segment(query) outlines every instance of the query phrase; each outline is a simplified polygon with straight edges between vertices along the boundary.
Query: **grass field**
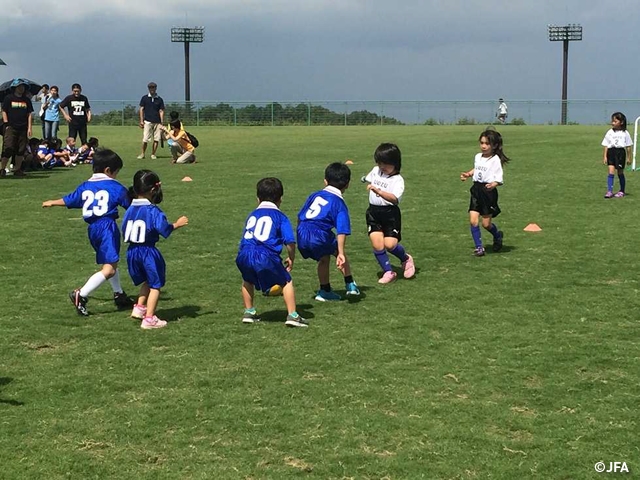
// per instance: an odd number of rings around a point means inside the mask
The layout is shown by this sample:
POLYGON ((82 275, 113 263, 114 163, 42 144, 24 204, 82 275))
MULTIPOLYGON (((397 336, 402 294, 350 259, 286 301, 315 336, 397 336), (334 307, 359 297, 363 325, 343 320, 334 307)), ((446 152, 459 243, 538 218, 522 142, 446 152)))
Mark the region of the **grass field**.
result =
MULTIPOLYGON (((560 126, 502 127, 506 152, 514 160, 506 167, 497 222, 506 235, 504 252, 473 259, 467 212, 469 183, 460 183, 458 173, 471 168, 481 127, 193 128, 201 143, 198 165, 171 166, 166 148, 157 161, 137 160, 141 130, 121 127, 89 128, 104 146, 114 148, 126 162, 119 179, 128 186, 137 168, 152 167, 160 174, 166 196, 162 206, 171 221, 185 213, 191 224, 159 244, 168 265, 168 281, 159 305, 159 315, 171 321, 166 329, 148 332, 113 306, 109 286, 103 286, 89 302, 90 318, 78 318, 66 295, 97 270, 79 210, 41 209, 41 201, 65 195, 90 174, 87 166, 32 174, 24 180, 9 178, 0 182, 3 245, 1 267, 4 294, 0 298, 0 478, 155 479, 350 479, 596 478, 595 462, 626 462, 633 475, 640 471, 637 409, 640 399, 638 276, 640 173, 628 172, 628 198, 605 200, 606 175, 600 143, 607 127, 560 126), (309 193, 322 187, 323 170, 330 161, 352 159, 354 180, 345 197, 351 213, 353 233, 347 243, 355 278, 364 293, 359 301, 325 304, 312 300, 317 286, 314 262, 298 258, 293 271, 300 313, 312 321, 309 329, 288 329, 282 326, 286 312, 281 298, 258 298, 257 307, 265 321, 254 326, 241 324, 240 276, 233 262, 246 215, 256 206, 255 183, 263 176, 278 176, 286 186, 282 209, 292 220, 309 193), (419 267, 416 278, 378 286, 378 270, 365 231, 366 189, 356 180, 373 166, 372 151, 382 141, 397 142, 402 151, 406 190, 403 204, 403 243, 419 267), (532 221, 543 227, 539 234, 522 231, 532 221)), ((135 292, 123 263, 123 283, 129 294, 135 292)), ((332 271, 333 286, 345 292, 338 271, 332 271)))

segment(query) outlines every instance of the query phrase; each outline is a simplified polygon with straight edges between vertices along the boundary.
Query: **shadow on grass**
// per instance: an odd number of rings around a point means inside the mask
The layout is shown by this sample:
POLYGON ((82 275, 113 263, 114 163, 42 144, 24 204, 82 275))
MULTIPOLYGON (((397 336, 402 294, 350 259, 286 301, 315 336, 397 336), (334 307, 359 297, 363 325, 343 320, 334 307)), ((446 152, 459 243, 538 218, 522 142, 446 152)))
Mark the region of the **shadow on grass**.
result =
POLYGON ((184 306, 166 309, 160 308, 157 312, 158 317, 168 321, 169 322, 177 321, 181 318, 195 318, 201 315, 213 312, 209 312, 199 313, 202 307, 195 305, 184 305, 184 306))
MULTIPOLYGON (((0 404, 6 404, 14 406, 20 406, 24 405, 24 402, 21 402, 16 400, 8 399, 4 399, 0 398, 0 404)), ((6 377, 0 377, 0 386, 3 386, 8 384, 12 382, 13 380, 12 378, 6 377)))
MULTIPOLYGON (((277 310, 270 310, 259 314, 262 322, 272 322, 285 324, 284 323, 286 320, 288 313, 286 309, 281 309, 277 310)), ((314 305, 308 304, 297 304, 297 312, 304 318, 309 320, 315 318, 315 315, 311 311, 314 305)))

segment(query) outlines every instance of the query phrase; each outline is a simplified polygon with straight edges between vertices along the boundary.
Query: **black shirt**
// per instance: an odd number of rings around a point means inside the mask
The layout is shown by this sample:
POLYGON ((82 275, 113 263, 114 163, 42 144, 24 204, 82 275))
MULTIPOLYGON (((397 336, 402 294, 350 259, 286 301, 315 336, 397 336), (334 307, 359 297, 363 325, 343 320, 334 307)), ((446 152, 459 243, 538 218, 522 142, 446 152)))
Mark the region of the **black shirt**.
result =
POLYGON ((87 114, 90 109, 89 101, 87 97, 81 94, 77 97, 70 93, 60 104, 60 107, 68 109, 69 116, 71 117, 71 123, 78 125, 83 125, 87 123, 87 114))
POLYGON ((149 95, 146 95, 141 98, 139 106, 144 108, 143 117, 144 120, 153 123, 161 123, 160 112, 161 110, 165 110, 165 107, 163 99, 157 95, 153 97, 149 95))
POLYGON ((30 99, 23 96, 19 97, 12 93, 5 97, 2 103, 2 111, 6 113, 9 125, 14 128, 27 130, 28 125, 28 119, 33 111, 32 103, 30 99))

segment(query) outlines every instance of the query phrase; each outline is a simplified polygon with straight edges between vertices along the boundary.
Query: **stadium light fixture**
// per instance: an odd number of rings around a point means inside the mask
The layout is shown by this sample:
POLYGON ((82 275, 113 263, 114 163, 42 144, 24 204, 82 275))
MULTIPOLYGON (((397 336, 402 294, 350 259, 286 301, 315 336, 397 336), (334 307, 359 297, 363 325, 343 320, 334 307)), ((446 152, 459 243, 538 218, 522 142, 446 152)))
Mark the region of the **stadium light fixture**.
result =
POLYGON ((189 47, 190 43, 202 43, 204 40, 204 26, 199 27, 171 27, 171 42, 176 43, 184 43, 185 65, 185 101, 190 103, 190 64, 189 47))
POLYGON ((569 24, 564 26, 548 25, 548 36, 550 41, 563 41, 563 62, 562 97, 561 124, 566 125, 567 119, 567 80, 568 58, 568 46, 570 41, 582 41, 582 26, 578 24, 569 24))

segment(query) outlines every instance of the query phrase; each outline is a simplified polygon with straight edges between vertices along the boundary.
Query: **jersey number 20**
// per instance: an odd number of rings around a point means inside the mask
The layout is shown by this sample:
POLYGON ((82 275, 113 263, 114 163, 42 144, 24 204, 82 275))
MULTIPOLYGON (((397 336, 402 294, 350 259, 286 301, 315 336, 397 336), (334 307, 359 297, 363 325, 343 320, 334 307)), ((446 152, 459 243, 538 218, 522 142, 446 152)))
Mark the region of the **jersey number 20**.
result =
POLYGON ((269 239, 273 224, 273 220, 269 216, 265 216, 258 218, 251 216, 248 220, 245 229, 244 238, 248 240, 254 238, 259 241, 263 242, 269 239))

